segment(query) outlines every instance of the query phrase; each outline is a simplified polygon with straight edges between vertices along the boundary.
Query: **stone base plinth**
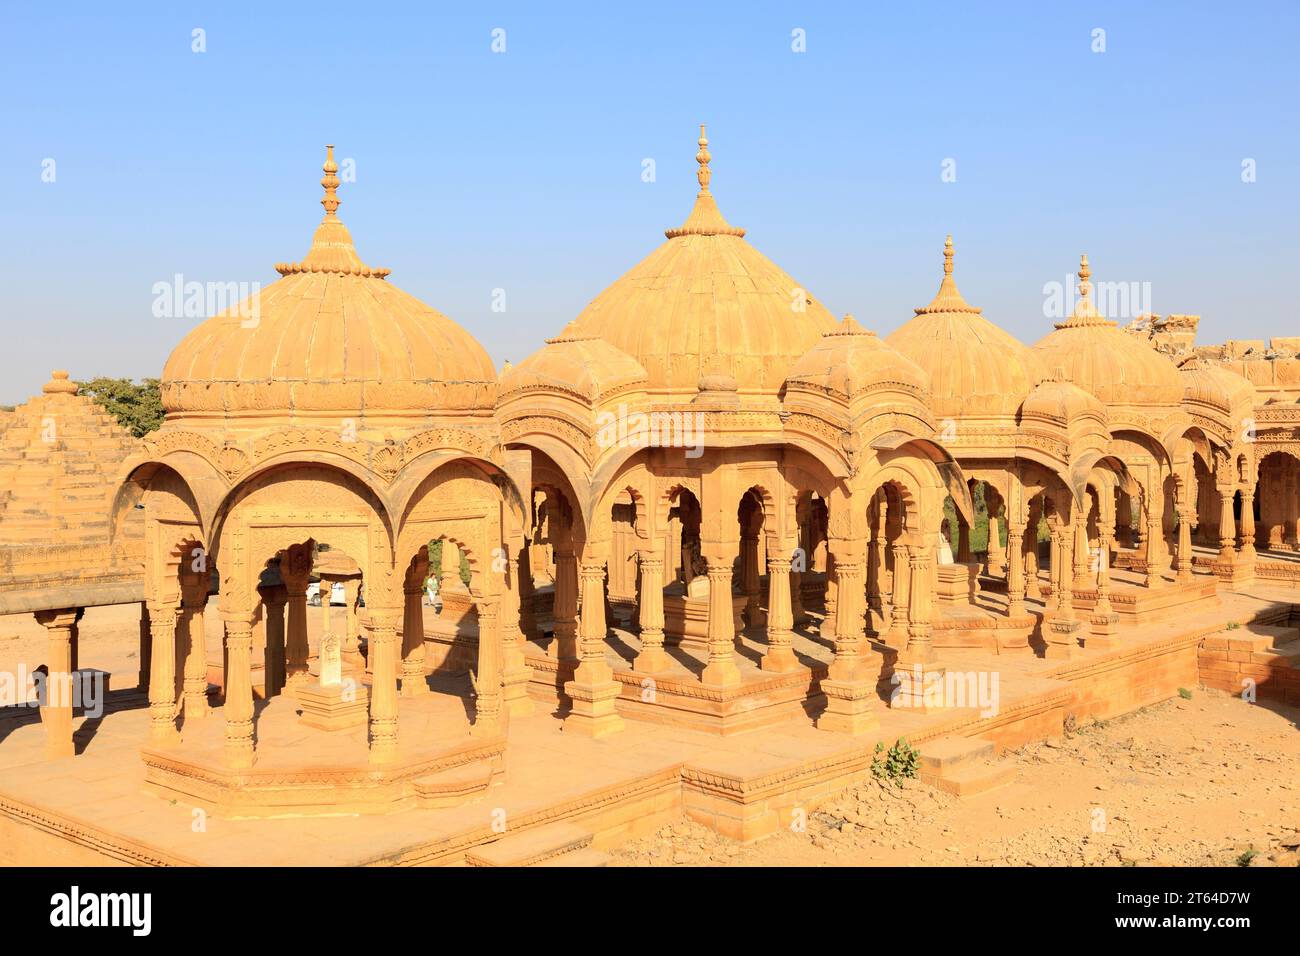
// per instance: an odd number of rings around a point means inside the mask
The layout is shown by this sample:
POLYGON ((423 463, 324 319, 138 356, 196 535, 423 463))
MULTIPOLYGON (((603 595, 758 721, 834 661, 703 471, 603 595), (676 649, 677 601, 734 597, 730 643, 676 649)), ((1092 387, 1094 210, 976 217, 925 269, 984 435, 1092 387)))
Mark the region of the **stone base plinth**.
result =
MULTIPOLYGON (((663 598, 664 626, 664 644, 668 647, 679 647, 694 651, 707 651, 709 603, 708 597, 687 597, 678 586, 666 590, 663 598)), ((744 595, 732 595, 734 630, 737 635, 745 630, 743 615, 747 600, 744 595)))
POLYGON ((621 684, 611 679, 588 685, 572 679, 564 684, 564 691, 571 701, 571 711, 565 718, 563 729, 565 733, 577 733, 594 738, 602 738, 619 732, 623 727, 623 720, 617 713, 614 703, 621 693, 621 684))
MULTIPOLYGON (((1213 575, 1197 574, 1189 581, 1179 581, 1171 577, 1162 577, 1157 587, 1147 587, 1112 581, 1109 599, 1112 610, 1126 626, 1167 619, 1173 616, 1206 611, 1219 605, 1218 591, 1219 583, 1213 575)), ((1085 620, 1090 618, 1099 597, 1095 585, 1089 588, 1072 591, 1072 606, 1085 620)), ((1044 584, 1043 592, 1050 605, 1051 587, 1044 584)))
POLYGON ((1077 657, 1080 649, 1078 640, 1083 628, 1083 623, 1076 619, 1067 620, 1058 618, 1050 618, 1044 622, 1043 633, 1045 644, 1044 658, 1055 660, 1065 660, 1077 657))
POLYGON ((826 707, 816 722, 817 729, 854 736, 869 733, 879 728, 879 718, 873 711, 878 704, 874 681, 865 678, 845 680, 822 679, 820 687, 826 699, 826 707))
POLYGON ((977 648, 996 653, 1002 650, 1021 650, 1027 653, 1030 646, 1030 637, 1037 623, 1036 616, 1024 611, 1013 616, 979 607, 949 605, 937 609, 933 626, 933 646, 938 649, 949 648, 977 648))
MULTIPOLYGON (((808 697, 825 671, 824 667, 813 669, 799 665, 791 672, 740 671, 738 684, 722 686, 702 683, 700 678, 683 672, 678 664, 675 671, 647 674, 627 665, 613 667, 613 679, 620 691, 614 702, 616 713, 625 719, 693 729, 725 736, 772 726, 794 719, 807 718, 808 697)), ((526 661, 533 671, 529 694, 544 707, 563 709, 570 701, 576 711, 580 700, 571 697, 569 685, 573 680, 574 664, 544 656, 536 645, 531 645, 526 661)))
POLYGON ((1207 560, 1199 558, 1194 559, 1194 566, 1207 566, 1217 580, 1226 586, 1233 588, 1252 582, 1256 577, 1256 559, 1246 559, 1238 556, 1231 559, 1214 558, 1207 560))
POLYGON ((368 720, 369 691, 367 687, 354 681, 345 681, 342 685, 322 686, 318 683, 301 685, 296 692, 296 699, 301 709, 300 722, 307 726, 326 731, 336 731, 365 726, 368 720))
POLYGON ((956 563, 949 565, 937 565, 935 600, 938 605, 969 605, 974 602, 977 589, 979 565, 975 563, 956 563))
POLYGON ((302 706, 290 698, 276 697, 256 716, 258 743, 253 767, 233 768, 224 760, 225 726, 221 719, 205 720, 176 744, 148 746, 140 752, 145 766, 144 789, 160 797, 202 808, 216 817, 232 819, 351 814, 385 814, 426 805, 445 806, 475 797, 487 787, 504 779, 505 737, 473 737, 460 700, 433 696, 401 701, 398 724, 398 748, 393 760, 377 765, 370 758, 365 725, 323 734, 304 726, 296 713, 302 706))
POLYGON ((1089 632, 1084 638, 1084 645, 1091 649, 1111 650, 1120 646, 1118 635, 1119 614, 1113 611, 1107 612, 1094 612, 1089 619, 1089 632))

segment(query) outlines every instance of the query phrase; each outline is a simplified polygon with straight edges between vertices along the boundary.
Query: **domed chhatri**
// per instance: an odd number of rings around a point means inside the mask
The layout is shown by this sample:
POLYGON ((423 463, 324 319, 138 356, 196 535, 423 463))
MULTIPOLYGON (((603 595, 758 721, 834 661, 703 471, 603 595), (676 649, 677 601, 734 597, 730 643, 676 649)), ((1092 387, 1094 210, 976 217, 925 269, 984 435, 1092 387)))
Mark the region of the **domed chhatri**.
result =
POLYGON ((1026 345, 982 316, 982 310, 966 303, 953 278, 953 247, 951 235, 945 241, 944 275, 937 294, 928 306, 915 309, 915 317, 887 337, 886 342, 925 370, 929 375, 933 408, 938 418, 1013 416, 1025 395, 1047 375, 1041 363, 1026 345))
POLYGON ((787 380, 787 393, 803 390, 817 391, 846 402, 885 391, 901 392, 925 406, 929 404, 931 382, 925 371, 855 320, 852 315, 846 315, 833 330, 826 332, 817 344, 796 361, 787 380))
POLYGON ((496 393, 496 369, 486 352, 467 331, 429 306, 385 281, 390 270, 368 267, 358 256, 348 229, 337 216, 338 168, 330 145, 323 171, 325 217, 317 228, 307 255, 299 262, 275 266, 282 277, 238 307, 211 318, 194 328, 173 352, 163 371, 162 398, 169 419, 223 417, 255 420, 336 415, 379 422, 435 418, 442 413, 491 415, 496 393))
POLYGON ((645 384, 646 372, 633 358, 594 334, 576 331, 572 322, 558 336, 546 340, 545 346, 502 374, 499 394, 503 402, 517 394, 544 391, 559 391, 579 397, 589 404, 596 404, 608 396, 645 384))
POLYGON ((724 219, 710 190, 711 172, 707 138, 701 125, 697 176, 700 189, 689 217, 679 228, 666 230, 667 241, 600 294, 578 315, 574 330, 597 335, 637 360, 647 373, 650 393, 689 401, 705 379, 713 386, 732 380, 741 399, 775 400, 793 362, 836 325, 833 314, 805 292, 802 286, 744 240, 744 230, 732 226, 724 219))
POLYGON ((1049 372, 1083 388, 1108 405, 1153 407, 1163 409, 1175 409, 1183 399, 1184 385, 1175 364, 1135 336, 1127 333, 1098 312, 1091 298, 1090 267, 1084 254, 1078 274, 1080 298, 1072 315, 1066 321, 1055 324, 1055 330, 1035 345, 1034 350, 1049 372))
POLYGON ((1179 366, 1184 382, 1184 401, 1193 406, 1208 406, 1208 410, 1222 417, 1240 413, 1249 416, 1257 403, 1258 397, 1254 385, 1247 379, 1225 368, 1205 361, 1198 356, 1194 355, 1179 366))

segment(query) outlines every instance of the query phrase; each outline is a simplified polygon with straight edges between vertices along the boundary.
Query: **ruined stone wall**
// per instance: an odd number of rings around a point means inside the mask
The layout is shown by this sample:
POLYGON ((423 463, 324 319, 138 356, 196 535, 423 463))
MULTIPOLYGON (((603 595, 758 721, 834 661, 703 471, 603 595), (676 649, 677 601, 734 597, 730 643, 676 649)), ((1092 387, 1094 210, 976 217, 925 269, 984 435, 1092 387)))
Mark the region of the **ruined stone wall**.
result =
POLYGON ((123 462, 139 448, 139 442, 89 398, 78 394, 64 372, 57 372, 42 394, 9 411, 0 412, 0 595, 31 591, 55 591, 64 588, 139 580, 143 567, 143 521, 127 522, 117 540, 110 545, 108 502, 123 462))
POLYGON ((1300 401, 1300 335, 1274 336, 1269 339, 1228 340, 1221 344, 1199 345, 1195 342, 1199 316, 1191 315, 1147 316, 1139 318, 1125 329, 1147 341, 1157 350, 1168 355, 1176 362, 1193 355, 1218 364, 1250 381, 1256 388, 1262 405, 1273 401, 1289 403, 1300 401))

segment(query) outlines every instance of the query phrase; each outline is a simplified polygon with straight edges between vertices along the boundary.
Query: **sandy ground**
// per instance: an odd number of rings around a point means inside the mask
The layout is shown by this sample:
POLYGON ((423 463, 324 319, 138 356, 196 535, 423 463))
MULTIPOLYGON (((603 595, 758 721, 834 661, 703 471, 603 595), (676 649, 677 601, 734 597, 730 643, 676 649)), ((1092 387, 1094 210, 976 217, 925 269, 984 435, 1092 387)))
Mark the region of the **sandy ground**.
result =
POLYGON ((987 793, 959 799, 909 779, 902 787, 869 777, 838 800, 809 814, 803 832, 782 832, 747 848, 716 836, 701 825, 683 821, 613 851, 614 865, 804 866, 835 865, 1181 866, 1300 865, 1300 708, 1249 703, 1217 691, 1195 690, 1190 700, 1179 698, 1114 720, 1085 725, 1061 741, 1033 745, 1001 755, 1018 769, 1014 782, 987 793))

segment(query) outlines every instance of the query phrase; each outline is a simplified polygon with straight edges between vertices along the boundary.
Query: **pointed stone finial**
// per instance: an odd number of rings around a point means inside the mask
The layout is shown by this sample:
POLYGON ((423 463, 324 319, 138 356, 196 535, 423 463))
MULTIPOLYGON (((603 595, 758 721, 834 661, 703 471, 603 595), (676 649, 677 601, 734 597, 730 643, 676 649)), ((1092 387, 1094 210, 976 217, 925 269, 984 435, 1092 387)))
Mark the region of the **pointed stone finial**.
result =
POLYGON ((837 336, 870 336, 874 337, 875 333, 858 323, 852 314, 846 313, 838 325, 824 333, 824 337, 837 336))
POLYGON ((321 181, 321 185, 325 190, 325 194, 321 201, 328 217, 335 217, 340 202, 337 196, 337 189, 340 183, 337 174, 338 168, 333 156, 333 144, 328 144, 327 149, 327 158, 322 168, 325 174, 321 181))
POLYGON ((719 235, 743 237, 745 233, 743 229, 731 226, 722 215, 710 191, 711 171, 709 164, 711 160, 705 124, 701 124, 696 160, 699 165, 697 176, 700 190, 691 213, 684 224, 678 228, 666 230, 665 234, 669 239, 692 235, 714 236, 719 235))
POLYGON ((326 214, 314 233, 311 248, 301 261, 294 263, 277 263, 274 268, 283 276, 301 273, 329 273, 382 279, 388 276, 392 270, 367 266, 358 256, 349 231, 336 214, 340 202, 337 192, 340 182, 337 173, 339 168, 333 156, 334 144, 328 144, 326 162, 322 168, 325 175, 320 182, 325 191, 321 202, 326 214))
POLYGON ((1113 326, 1117 324, 1105 318, 1098 310, 1090 297, 1091 289, 1091 272, 1087 255, 1083 254, 1080 258, 1080 266, 1077 273, 1078 281, 1078 300, 1070 317, 1063 322, 1055 323, 1055 328, 1078 328, 1094 326, 1113 326))
POLYGON ((696 160, 700 167, 696 174, 701 190, 701 195, 708 194, 711 180, 711 171, 709 167, 711 156, 708 150, 708 142, 705 124, 701 123, 700 128, 700 136, 698 141, 699 149, 696 156, 696 160))
POLYGON ((943 276, 940 287, 935 297, 927 307, 913 309, 917 315, 947 313, 978 314, 983 310, 966 302, 957 287, 953 276, 954 260, 954 248, 951 233, 945 239, 943 276))

